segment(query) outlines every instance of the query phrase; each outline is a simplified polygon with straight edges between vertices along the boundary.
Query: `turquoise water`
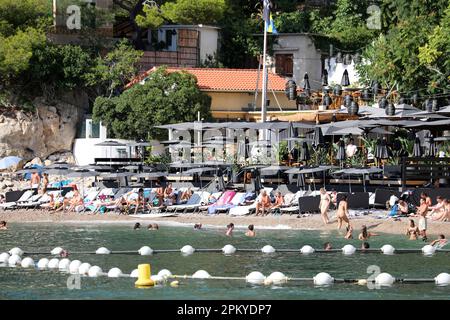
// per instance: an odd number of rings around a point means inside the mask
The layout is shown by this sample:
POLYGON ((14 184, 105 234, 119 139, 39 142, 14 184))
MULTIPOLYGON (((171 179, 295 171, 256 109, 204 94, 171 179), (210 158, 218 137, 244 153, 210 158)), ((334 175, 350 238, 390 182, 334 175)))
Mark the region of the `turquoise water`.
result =
MULTIPOLYGON (((247 284, 242 280, 180 280, 180 286, 174 289, 168 285, 146 289, 136 289, 132 278, 81 278, 81 290, 68 290, 66 283, 69 275, 56 271, 39 271, 31 269, 0 267, 0 299, 235 299, 449 299, 450 287, 438 287, 433 284, 396 284, 392 287, 375 290, 353 284, 337 284, 323 288, 316 288, 310 283, 295 283, 278 286, 256 286, 247 284)), ((252 271, 260 271, 266 276, 275 271, 280 271, 291 277, 312 277, 321 272, 327 272, 336 278, 368 278, 366 271, 369 265, 378 265, 382 272, 387 272, 396 277, 407 278, 433 278, 441 272, 450 272, 450 253, 439 253, 429 258, 417 253, 388 256, 376 253, 356 254, 352 256, 344 256, 340 253, 315 254, 306 256, 295 253, 278 253, 267 255, 260 253, 237 253, 229 257, 219 253, 195 253, 190 256, 183 256, 179 252, 157 254, 145 257, 136 255, 73 255, 68 258, 100 266, 105 271, 117 266, 125 273, 129 273, 141 263, 151 263, 153 274, 164 268, 170 270, 173 274, 190 275, 201 268, 216 276, 245 276, 252 271)), ((320 249, 325 241, 330 241, 335 249, 349 243, 359 248, 361 242, 357 240, 346 240, 337 231, 329 232, 281 230, 257 230, 257 238, 248 238, 243 235, 244 230, 237 230, 232 238, 224 237, 224 229, 210 229, 195 231, 188 227, 161 227, 159 231, 132 230, 132 225, 80 225, 10 224, 10 230, 0 232, 0 253, 17 246, 26 251, 50 252, 57 245, 72 251, 94 251, 99 247, 104 246, 113 251, 136 250, 145 245, 158 249, 179 249, 188 243, 195 248, 220 248, 229 243, 238 248, 261 248, 268 243, 276 248, 299 248, 306 244, 320 249)), ((390 244, 397 248, 420 248, 425 244, 421 241, 409 241, 403 236, 383 235, 370 240, 371 248, 378 248, 385 244, 390 244)), ((37 261, 41 256, 31 256, 37 261)))

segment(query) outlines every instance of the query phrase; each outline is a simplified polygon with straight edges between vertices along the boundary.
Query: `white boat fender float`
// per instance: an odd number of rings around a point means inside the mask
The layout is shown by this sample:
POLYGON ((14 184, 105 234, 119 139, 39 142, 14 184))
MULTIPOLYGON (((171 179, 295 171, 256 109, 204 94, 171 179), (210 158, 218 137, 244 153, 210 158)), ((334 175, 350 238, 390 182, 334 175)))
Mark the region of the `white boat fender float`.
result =
POLYGON ((306 255, 307 254, 311 254, 315 252, 314 248, 313 247, 308 245, 304 245, 300 250, 301 253, 306 255))
POLYGON ((69 270, 69 268, 71 261, 69 259, 65 258, 59 261, 58 268, 61 270, 69 270))
POLYGON ((109 276, 107 277, 113 278, 117 278, 122 276, 123 275, 122 271, 118 268, 114 267, 115 268, 110 269, 107 275, 109 276))
POLYGON ((111 252, 110 250, 104 247, 101 247, 97 249, 95 253, 98 254, 110 254, 111 252))
POLYGON ((375 283, 381 286, 393 286, 391 285, 395 282, 395 278, 388 273, 380 273, 375 279, 375 283))
POLYGON ((160 276, 167 279, 168 278, 171 276, 172 276, 172 274, 169 270, 165 269, 163 269, 159 271, 158 274, 160 276))
POLYGON ((79 266, 78 271, 78 273, 81 275, 87 275, 89 270, 91 267, 92 266, 88 263, 83 263, 79 266))
POLYGON ((395 251, 395 249, 392 245, 386 244, 387 245, 383 245, 381 248, 382 253, 386 255, 393 255, 395 251))
POLYGON ((271 247, 273 246, 267 245, 265 246, 261 249, 262 252, 267 254, 274 253, 276 252, 275 248, 271 247))
POLYGON ((50 269, 55 269, 59 268, 59 259, 55 258, 53 259, 51 259, 48 263, 47 267, 50 269))
POLYGON ((320 272, 322 273, 318 273, 314 278, 313 276, 313 281, 316 286, 326 286, 330 285, 334 282, 334 278, 329 274, 324 272, 320 272))
POLYGON ((153 254, 153 249, 148 246, 144 246, 142 247, 138 250, 138 253, 143 256, 148 256, 153 254))
POLYGON ((283 273, 279 272, 274 272, 267 277, 267 278, 271 283, 276 284, 283 284, 287 282, 287 278, 283 273))
POLYGON ((37 265, 38 269, 45 269, 47 268, 49 263, 49 259, 47 258, 42 258, 38 261, 37 265))
POLYGON ((345 245, 342 249, 343 254, 346 255, 351 255, 355 253, 356 252, 356 248, 352 245, 350 244, 346 244, 348 245, 345 245))
POLYGON ((192 246, 188 245, 186 245, 182 247, 180 251, 181 251, 182 254, 187 255, 192 255, 195 251, 195 250, 192 246))
POLYGON ((153 280, 155 284, 163 284, 165 280, 166 279, 161 276, 157 275, 151 275, 151 280, 153 280))
POLYGON ((199 270, 195 272, 192 276, 192 278, 197 279, 207 279, 211 277, 211 276, 207 271, 203 270, 199 270))
POLYGON ((230 244, 225 245, 222 249, 222 252, 226 255, 230 255, 235 253, 236 252, 236 248, 232 245, 230 244))
POLYGON ((434 254, 436 250, 437 249, 433 246, 429 245, 425 245, 422 249, 423 254, 426 256, 430 256, 434 254))
POLYGON ((20 256, 16 254, 12 254, 9 258, 8 260, 8 264, 9 266, 13 266, 20 265, 22 260, 20 256))
POLYGON ((78 274, 78 272, 79 268, 82 263, 80 260, 74 260, 70 263, 69 268, 69 272, 72 274, 78 274))
POLYGON ((24 268, 31 268, 35 266, 34 260, 32 258, 28 257, 24 258, 21 262, 21 266, 24 268))
POLYGON ((23 250, 17 247, 13 248, 9 251, 9 253, 11 256, 14 255, 22 256, 24 252, 23 251, 23 250))
POLYGON ((93 267, 89 268, 88 275, 90 277, 98 277, 102 275, 103 274, 102 269, 98 266, 91 266, 93 267))
POLYGON ((440 273, 439 275, 434 278, 436 284, 440 286, 446 286, 450 285, 450 274, 446 273, 440 273))
POLYGON ((4 252, 0 254, 0 263, 7 263, 10 256, 10 254, 5 252, 4 252))
POLYGON ((52 254, 50 255, 60 255, 64 250, 64 249, 60 247, 58 247, 54 248, 53 251, 52 249, 50 253, 52 254))
POLYGON ((257 271, 253 271, 255 272, 252 272, 246 276, 246 282, 253 284, 257 284, 259 285, 263 284, 266 278, 263 274, 257 271))

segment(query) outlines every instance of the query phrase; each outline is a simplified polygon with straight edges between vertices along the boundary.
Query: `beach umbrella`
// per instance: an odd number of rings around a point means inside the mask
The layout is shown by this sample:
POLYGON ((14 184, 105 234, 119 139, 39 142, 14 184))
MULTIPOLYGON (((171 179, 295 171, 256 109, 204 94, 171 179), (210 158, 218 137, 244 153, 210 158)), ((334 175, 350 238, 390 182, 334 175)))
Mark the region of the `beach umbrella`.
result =
POLYGON ((304 91, 308 93, 311 89, 311 86, 310 86, 308 73, 305 73, 304 78, 304 85, 303 87, 304 91))
POLYGON ((340 161, 342 166, 342 162, 345 160, 346 156, 345 147, 345 143, 343 139, 341 138, 338 143, 338 149, 336 157, 336 159, 340 161))
POLYGON ((289 170, 291 168, 288 166, 273 165, 268 167, 262 168, 260 170, 260 174, 263 176, 269 176, 274 175, 281 171, 289 170))
POLYGON ((422 155, 422 149, 420 143, 420 139, 417 137, 416 136, 413 148, 413 157, 421 157, 422 155))
POLYGON ((380 159, 387 159, 389 158, 389 154, 387 146, 387 143, 385 138, 381 139, 378 139, 377 142, 375 152, 375 158, 380 159))
POLYGON ((18 164, 22 159, 22 158, 14 156, 7 156, 9 157, 2 158, 0 161, 0 170, 5 169, 18 164))
POLYGON ((99 173, 87 170, 82 170, 84 171, 73 171, 67 174, 67 177, 70 178, 82 178, 82 196, 84 199, 84 192, 85 178, 91 177, 95 177, 101 174, 99 173))
MULTIPOLYGON (((294 138, 295 136, 295 131, 292 122, 289 122, 288 131, 288 138, 294 138)), ((290 153, 295 146, 295 142, 291 140, 288 140, 288 152, 290 153)))
POLYGON ((97 171, 102 170, 110 170, 110 168, 109 166, 93 165, 86 165, 82 166, 72 167, 71 170, 93 170, 97 171))
POLYGON ((435 140, 432 134, 429 138, 429 142, 427 152, 427 156, 432 157, 436 157, 437 151, 435 140))
POLYGON ((300 156, 299 159, 300 161, 304 161, 306 162, 310 160, 311 158, 308 146, 309 145, 305 142, 303 142, 300 152, 300 156))
POLYGON ((314 147, 318 147, 324 144, 325 140, 323 135, 322 130, 321 128, 316 126, 314 129, 313 134, 313 140, 312 144, 314 147))
POLYGON ((341 85, 344 86, 349 86, 350 84, 349 75, 347 69, 345 69, 345 70, 342 77, 341 81, 341 85))

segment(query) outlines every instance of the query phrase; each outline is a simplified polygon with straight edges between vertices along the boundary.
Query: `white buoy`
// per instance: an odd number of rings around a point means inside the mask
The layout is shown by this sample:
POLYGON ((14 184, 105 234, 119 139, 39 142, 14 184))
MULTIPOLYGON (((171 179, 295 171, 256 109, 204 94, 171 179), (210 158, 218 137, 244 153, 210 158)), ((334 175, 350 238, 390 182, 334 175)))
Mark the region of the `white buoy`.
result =
POLYGON ((159 271, 158 274, 160 276, 164 278, 168 278, 168 277, 172 276, 172 274, 169 270, 165 269, 163 269, 159 271))
POLYGON ((60 247, 57 247, 52 250, 51 249, 51 253, 50 251, 51 255, 60 255, 64 249, 60 247))
POLYGON ((110 254, 111 252, 111 251, 104 247, 101 247, 96 250, 96 254, 110 254))
POLYGON ((274 253, 275 253, 276 249, 269 245, 264 246, 261 250, 262 252, 267 254, 274 253))
POLYGON ((342 249, 343 254, 346 255, 351 255, 355 253, 356 252, 356 248, 352 245, 350 244, 346 244, 348 245, 345 245, 342 249))
POLYGON ((108 273, 108 277, 115 278, 117 278, 123 275, 122 271, 118 268, 113 268, 111 269, 110 269, 108 273))
POLYGON ((426 256, 430 256, 434 254, 436 250, 437 249, 433 246, 429 245, 425 245, 422 249, 423 254, 426 256))
POLYGON ((55 258, 54 258, 52 259, 48 262, 47 268, 48 267, 50 269, 55 269, 59 268, 59 259, 55 258))
POLYGON ((334 282, 334 278, 330 276, 330 274, 323 272, 322 272, 313 277, 314 284, 317 286, 326 286, 330 285, 334 282))
POLYGON ((5 252, 4 252, 0 254, 0 263, 7 263, 10 256, 10 254, 5 252))
POLYGON ((102 273, 103 273, 101 268, 97 266, 93 266, 89 269, 88 274, 88 276, 91 277, 97 277, 102 275, 102 273))
POLYGON ((38 261, 37 266, 40 269, 45 269, 47 268, 49 263, 49 259, 45 258, 42 258, 38 261))
POLYGON ((301 253, 304 254, 311 254, 315 252, 314 248, 308 245, 304 245, 300 250, 301 253))
POLYGON ((222 248, 222 252, 226 255, 230 255, 235 253, 236 251, 236 249, 233 245, 229 244, 227 245, 226 245, 222 248))
POLYGON ((139 275, 138 269, 134 269, 130 274, 130 277, 133 278, 138 278, 138 274, 139 275))
POLYGON ((248 283, 261 285, 262 283, 263 285, 266 278, 262 273, 255 271, 253 272, 252 272, 246 276, 246 280, 248 283))
POLYGON ((68 270, 71 262, 69 259, 65 258, 63 259, 61 259, 58 265, 58 268, 61 270, 68 270))
POLYGON ((144 247, 141 247, 138 251, 139 254, 145 256, 152 255, 153 253, 153 249, 147 246, 142 246, 144 247))
POLYGON ((28 257, 24 258, 21 262, 21 266, 24 268, 30 268, 34 267, 35 263, 34 265, 34 260, 32 258, 28 257))
POLYGON ((70 262, 69 267, 69 272, 72 274, 78 274, 78 271, 81 264, 82 264, 81 261, 77 260, 72 260, 74 261, 70 262))
POLYGON ((283 273, 279 272, 274 272, 268 276, 266 280, 268 279, 269 280, 274 284, 283 284, 287 282, 287 278, 283 273))
POLYGON ((395 249, 392 245, 386 244, 388 245, 383 245, 381 248, 382 253, 386 255, 393 255, 395 251, 395 249))
POLYGON ((92 266, 88 263, 83 263, 79 266, 78 270, 78 274, 83 275, 87 275, 89 270, 91 267, 92 266))
POLYGON ((152 275, 151 277, 151 281, 152 279, 155 283, 156 284, 160 284, 164 283, 165 280, 166 279, 161 276, 157 275, 152 275))
POLYGON ((14 255, 22 256, 24 252, 20 248, 16 247, 12 249, 9 252, 9 253, 11 256, 14 255))
POLYGON ((195 272, 192 276, 192 278, 197 279, 206 279, 211 277, 211 276, 207 271, 203 270, 199 270, 195 272))
POLYGON ((440 273, 439 275, 434 278, 436 284, 440 286, 445 286, 450 285, 450 274, 446 273, 440 273))
POLYGON ((20 265, 22 259, 21 258, 19 255, 14 254, 10 256, 8 260, 8 264, 9 266, 13 266, 20 265))
POLYGON ((375 283, 381 286, 393 286, 391 285, 395 282, 395 278, 393 277, 388 273, 380 273, 375 279, 375 283))
POLYGON ((186 246, 182 247, 180 251, 182 252, 182 254, 186 255, 190 255, 194 253, 195 251, 195 250, 192 246, 188 245, 184 245, 186 246))

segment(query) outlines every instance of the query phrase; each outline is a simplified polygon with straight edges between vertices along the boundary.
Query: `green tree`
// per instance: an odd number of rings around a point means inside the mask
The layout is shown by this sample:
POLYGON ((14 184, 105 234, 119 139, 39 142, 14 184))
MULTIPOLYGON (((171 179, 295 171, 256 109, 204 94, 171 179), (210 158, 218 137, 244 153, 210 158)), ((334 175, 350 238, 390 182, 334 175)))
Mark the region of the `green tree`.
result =
POLYGON ((13 35, 19 30, 23 31, 28 28, 31 27, 35 28, 44 22, 48 26, 50 25, 51 13, 51 2, 40 0, 0 0, 0 35, 7 36, 13 35))
POLYGON ((206 119, 210 119, 210 110, 211 98, 199 90, 196 77, 186 72, 167 72, 167 68, 161 67, 149 75, 143 85, 138 84, 127 90, 119 96, 109 98, 101 97, 97 98, 94 104, 93 114, 94 120, 99 121, 106 125, 110 133, 117 138, 132 139, 140 138, 144 139, 153 138, 161 138, 165 132, 154 128, 155 125, 188 121, 193 121, 197 119, 197 111, 206 119))

